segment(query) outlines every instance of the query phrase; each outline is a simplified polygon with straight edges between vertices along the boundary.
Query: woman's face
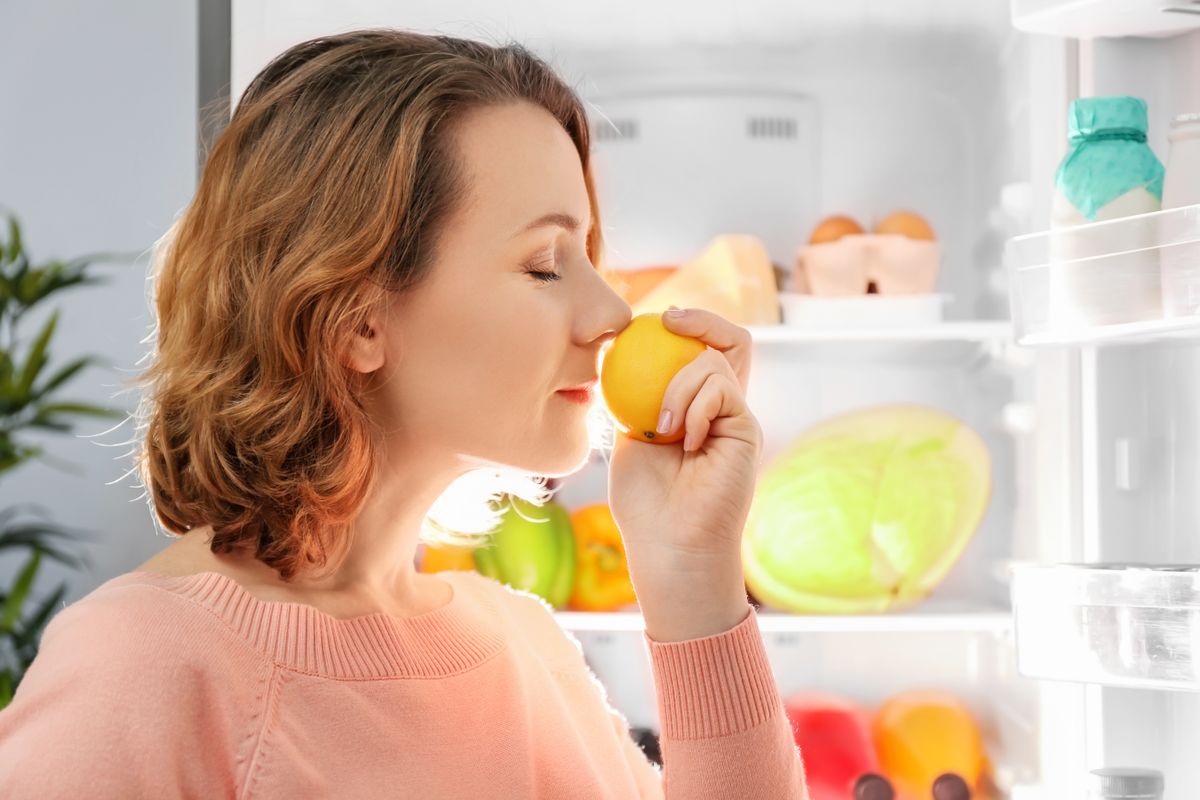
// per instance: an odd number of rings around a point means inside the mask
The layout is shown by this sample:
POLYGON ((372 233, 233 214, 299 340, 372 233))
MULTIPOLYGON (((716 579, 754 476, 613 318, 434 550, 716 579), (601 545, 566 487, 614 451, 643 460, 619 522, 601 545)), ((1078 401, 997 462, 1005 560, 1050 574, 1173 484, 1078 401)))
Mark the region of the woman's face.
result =
POLYGON ((456 142, 464 170, 464 192, 442 230, 429 278, 416 288, 397 297, 384 324, 384 368, 378 373, 381 421, 391 433, 387 441, 409 453, 452 456, 465 468, 502 464, 549 476, 567 474, 582 466, 590 449, 587 421, 589 406, 569 400, 557 391, 595 379, 601 345, 625 327, 631 319, 631 308, 607 285, 588 258, 585 246, 591 211, 579 156, 566 131, 545 109, 527 102, 472 111, 457 122, 456 142), (532 275, 531 270, 559 277, 532 275))

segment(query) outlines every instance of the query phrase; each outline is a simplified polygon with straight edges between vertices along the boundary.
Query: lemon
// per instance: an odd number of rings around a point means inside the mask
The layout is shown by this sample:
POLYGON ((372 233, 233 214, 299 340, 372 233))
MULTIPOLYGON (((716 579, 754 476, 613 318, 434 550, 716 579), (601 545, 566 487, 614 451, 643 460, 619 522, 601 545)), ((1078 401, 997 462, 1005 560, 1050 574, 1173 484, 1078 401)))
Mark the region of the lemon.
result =
POLYGON ((656 428, 666 390, 675 374, 707 349, 701 340, 674 333, 666 328, 658 311, 637 315, 612 341, 602 357, 600 383, 603 400, 619 431, 623 434, 642 441, 665 444, 681 441, 686 433, 680 419, 683 410, 675 410, 674 432, 667 435, 657 434, 656 428))

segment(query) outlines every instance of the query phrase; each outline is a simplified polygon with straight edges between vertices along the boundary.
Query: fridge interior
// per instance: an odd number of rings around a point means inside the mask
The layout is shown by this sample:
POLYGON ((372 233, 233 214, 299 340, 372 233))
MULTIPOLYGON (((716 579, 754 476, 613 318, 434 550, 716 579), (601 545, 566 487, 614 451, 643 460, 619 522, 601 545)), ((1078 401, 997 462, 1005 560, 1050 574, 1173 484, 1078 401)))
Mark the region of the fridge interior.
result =
MULTIPOLYGON (((1165 159, 1165 126, 1174 113, 1200 109, 1200 18, 1114 2, 867 0, 830 4, 760 2, 731 8, 678 2, 561 7, 541 1, 495 5, 468 0, 403 7, 377 0, 338 3, 235 0, 232 5, 232 98, 272 56, 293 43, 331 31, 381 25, 524 43, 552 62, 588 102, 592 115, 598 188, 611 268, 630 269, 686 261, 721 233, 751 234, 764 242, 784 292, 797 254, 820 218, 843 212, 870 224, 896 209, 915 209, 933 226, 943 253, 935 291, 947 296, 943 320, 920 326, 864 328, 850 324, 754 327, 754 364, 747 400, 764 428, 766 464, 810 425, 842 412, 889 403, 917 403, 953 415, 980 435, 991 457, 991 496, 984 519, 955 566, 927 600, 913 608, 870 616, 802 615, 762 606, 760 624, 782 695, 815 690, 845 695, 871 709, 906 689, 937 688, 962 697, 983 729, 997 797, 1077 798, 1086 770, 1111 764, 1155 767, 1167 774, 1167 798, 1183 798, 1200 780, 1200 766, 1184 752, 1200 726, 1199 673, 1170 682, 1120 680, 1120 670, 1058 664, 1059 675, 1039 674, 1057 651, 1018 654, 1011 596, 1014 565, 1200 563, 1195 485, 1200 469, 1200 349, 1183 324, 1174 337, 1046 326, 1043 347, 1020 347, 1014 336, 1004 255, 1008 240, 1047 228, 1054 169, 1066 148, 1065 107, 1074 96, 1131 92, 1150 104, 1150 145, 1165 159)), ((636 612, 558 612, 559 622, 578 639, 611 701, 635 726, 656 729, 653 688, 636 612)), ((607 500, 606 466, 600 456, 563 482, 557 499, 568 507, 607 500)), ((1167 620, 1177 638, 1200 637, 1187 603, 1158 585, 1154 596, 1179 612, 1167 620)), ((1018 598, 1076 598, 1053 574, 1018 598)), ((1128 629, 1128 607, 1109 605, 1112 630, 1128 629)), ((1093 575, 1067 573, 1086 586, 1093 575)))

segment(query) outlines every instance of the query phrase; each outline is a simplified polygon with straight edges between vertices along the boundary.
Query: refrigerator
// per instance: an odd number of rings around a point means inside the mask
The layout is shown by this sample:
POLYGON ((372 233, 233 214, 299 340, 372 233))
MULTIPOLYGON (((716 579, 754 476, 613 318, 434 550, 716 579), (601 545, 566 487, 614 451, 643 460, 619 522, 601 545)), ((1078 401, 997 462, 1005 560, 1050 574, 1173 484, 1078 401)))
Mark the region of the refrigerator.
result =
MULTIPOLYGON (((616 271, 687 262, 717 236, 742 233, 757 238, 769 253, 781 295, 797 293, 794 266, 817 222, 836 213, 874 221, 897 209, 918 210, 936 232, 941 255, 935 290, 940 313, 925 321, 878 325, 839 316, 808 324, 749 325, 755 340, 748 401, 763 428, 766 465, 809 427, 842 413, 891 403, 918 404, 952 415, 980 435, 990 456, 990 498, 981 522, 955 565, 925 600, 905 609, 861 614, 803 614, 759 604, 760 627, 782 697, 816 690, 849 697, 871 712, 898 693, 931 687, 963 699, 982 732, 996 798, 1083 798, 1090 769, 1133 766, 1162 772, 1167 800, 1200 797, 1200 572, 1200 449, 1200 318, 1180 317, 1131 324, 1063 325, 1046 308, 1047 285, 1057 271, 1050 222, 1056 168, 1067 149, 1067 106, 1081 96, 1134 95, 1147 102, 1149 147, 1166 163, 1169 123, 1178 114, 1200 111, 1200 3, 1195 0, 746 0, 740 3, 613 0, 600 4, 473 0, 231 0, 224 47, 202 48, 201 58, 220 58, 232 102, 270 58, 296 42, 336 31, 383 25, 525 45, 552 63, 588 103, 609 266, 616 271)), ((631 726, 651 735, 657 728, 654 690, 636 609, 603 613, 560 610, 555 614, 631 726)), ((1134 250, 1155 270, 1160 252, 1200 261, 1200 205, 1126 222, 1102 223, 1080 231, 1098 286, 1118 273, 1134 250)), ((556 498, 569 508, 606 499, 606 463, 599 453, 583 470, 558 482, 556 498)))

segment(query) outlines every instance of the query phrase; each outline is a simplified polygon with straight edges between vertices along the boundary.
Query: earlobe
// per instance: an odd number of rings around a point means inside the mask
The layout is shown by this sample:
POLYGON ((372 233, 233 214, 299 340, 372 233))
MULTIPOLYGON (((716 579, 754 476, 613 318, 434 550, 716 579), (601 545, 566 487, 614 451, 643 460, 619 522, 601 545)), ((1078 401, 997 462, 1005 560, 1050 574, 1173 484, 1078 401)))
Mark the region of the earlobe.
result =
POLYGON ((364 322, 350 341, 344 363, 348 367, 363 373, 373 372, 383 366, 384 360, 383 344, 381 338, 377 336, 375 327, 364 322))

